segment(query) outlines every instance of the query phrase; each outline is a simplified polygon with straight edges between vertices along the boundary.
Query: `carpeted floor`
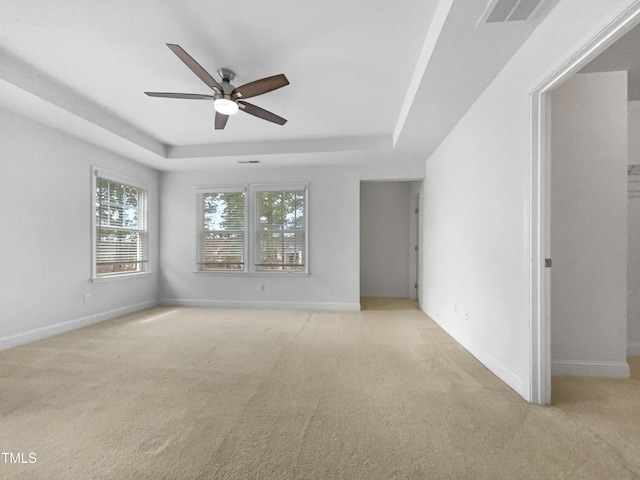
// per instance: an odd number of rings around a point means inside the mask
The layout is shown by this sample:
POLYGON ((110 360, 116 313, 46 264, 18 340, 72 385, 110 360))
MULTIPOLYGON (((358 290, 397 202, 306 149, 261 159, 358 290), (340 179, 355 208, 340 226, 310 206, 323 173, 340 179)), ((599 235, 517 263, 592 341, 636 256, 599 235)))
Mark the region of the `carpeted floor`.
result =
MULTIPOLYGON (((409 301, 365 300, 362 312, 320 312, 156 308, 0 353, 0 448, 3 452, 36 454, 36 463, 9 463, 0 456, 0 479, 275 479, 370 479, 640 479, 640 457, 632 455, 640 441, 637 410, 629 409, 621 437, 636 444, 627 451, 617 446, 612 427, 598 431, 599 419, 577 408, 584 400, 560 394, 554 397, 557 407, 530 406, 484 368, 409 301)), ((598 397, 598 386, 586 389, 591 402, 604 408, 614 393, 598 397)))
POLYGON ((552 378, 552 404, 564 413, 568 419, 592 436, 595 441, 630 470, 640 477, 640 356, 627 359, 631 370, 631 379, 623 379, 588 377, 570 377, 560 376, 552 378))

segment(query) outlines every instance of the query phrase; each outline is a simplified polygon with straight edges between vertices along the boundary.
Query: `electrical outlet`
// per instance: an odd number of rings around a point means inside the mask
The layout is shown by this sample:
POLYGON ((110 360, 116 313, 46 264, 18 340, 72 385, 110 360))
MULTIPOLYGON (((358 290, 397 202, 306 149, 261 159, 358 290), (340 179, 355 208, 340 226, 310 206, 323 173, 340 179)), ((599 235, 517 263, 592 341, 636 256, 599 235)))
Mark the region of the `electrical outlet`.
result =
POLYGON ((92 300, 91 293, 85 293, 84 296, 84 304, 90 304, 92 300))

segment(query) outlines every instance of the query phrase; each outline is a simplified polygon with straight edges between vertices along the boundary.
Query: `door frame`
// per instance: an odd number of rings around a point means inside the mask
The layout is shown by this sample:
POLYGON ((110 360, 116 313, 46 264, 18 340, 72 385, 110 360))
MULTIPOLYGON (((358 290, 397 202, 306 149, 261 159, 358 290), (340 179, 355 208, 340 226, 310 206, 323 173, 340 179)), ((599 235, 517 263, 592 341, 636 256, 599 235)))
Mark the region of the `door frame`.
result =
POLYGON ((550 202, 551 160, 551 98, 550 93, 634 27, 640 23, 640 0, 634 3, 597 35, 589 41, 530 93, 530 124, 531 128, 530 145, 530 203, 531 207, 530 224, 531 235, 530 240, 531 264, 530 273, 530 382, 529 399, 531 403, 544 405, 551 403, 551 316, 550 307, 551 275, 550 268, 545 268, 545 259, 551 259, 550 228, 551 207, 550 202))
POLYGON ((421 274, 420 276, 421 264, 420 260, 421 258, 421 205, 420 201, 422 186, 422 181, 413 181, 418 185, 416 191, 410 197, 410 250, 410 270, 411 274, 410 285, 410 299, 415 300, 420 304, 420 288, 421 274))

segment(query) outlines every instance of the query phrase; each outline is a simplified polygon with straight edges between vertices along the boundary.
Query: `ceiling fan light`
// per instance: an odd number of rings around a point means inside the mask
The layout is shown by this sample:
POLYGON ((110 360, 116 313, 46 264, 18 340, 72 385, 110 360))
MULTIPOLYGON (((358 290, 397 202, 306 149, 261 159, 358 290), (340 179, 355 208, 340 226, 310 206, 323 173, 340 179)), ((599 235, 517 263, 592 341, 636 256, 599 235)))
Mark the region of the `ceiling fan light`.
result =
POLYGON ((238 104, 234 101, 230 99, 226 98, 218 98, 214 100, 214 107, 217 112, 224 115, 233 115, 237 113, 239 109, 238 104))

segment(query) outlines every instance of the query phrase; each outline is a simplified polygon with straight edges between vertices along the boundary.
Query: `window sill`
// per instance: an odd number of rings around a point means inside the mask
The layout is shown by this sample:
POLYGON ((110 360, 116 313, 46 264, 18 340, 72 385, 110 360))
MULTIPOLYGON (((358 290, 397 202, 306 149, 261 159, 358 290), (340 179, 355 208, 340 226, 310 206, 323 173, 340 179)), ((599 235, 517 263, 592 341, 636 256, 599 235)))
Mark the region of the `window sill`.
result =
POLYGON ((137 272, 133 273, 128 273, 109 275, 101 276, 92 278, 91 281, 94 283, 100 283, 113 281, 145 277, 152 275, 152 272, 137 272))
POLYGON ((311 274, 308 272, 274 272, 276 271, 268 272, 251 272, 229 271, 193 271, 194 275, 201 276, 216 276, 225 277, 229 276, 248 277, 263 277, 267 276, 274 277, 306 277, 311 274))

